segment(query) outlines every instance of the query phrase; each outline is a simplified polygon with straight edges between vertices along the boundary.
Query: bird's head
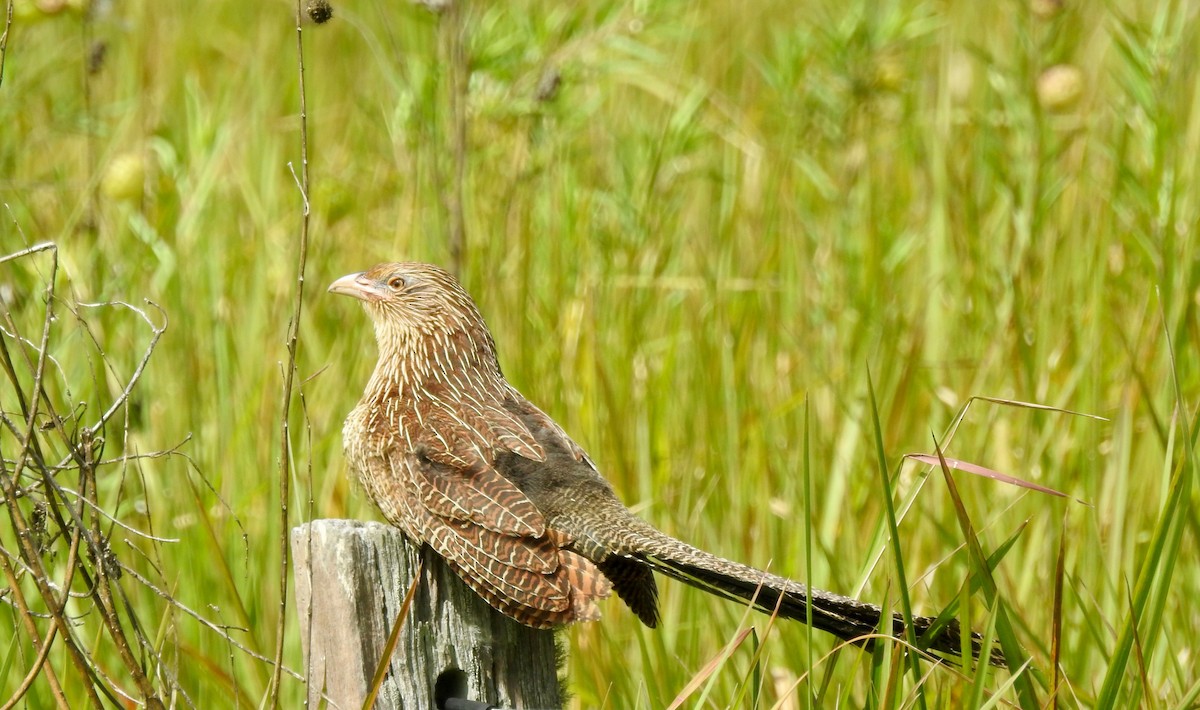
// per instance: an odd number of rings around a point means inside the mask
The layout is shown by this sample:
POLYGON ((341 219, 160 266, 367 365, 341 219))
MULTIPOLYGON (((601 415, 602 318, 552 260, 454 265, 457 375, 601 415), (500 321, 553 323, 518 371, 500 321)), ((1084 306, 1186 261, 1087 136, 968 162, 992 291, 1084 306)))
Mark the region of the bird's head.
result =
POLYGON ((379 264, 363 272, 349 274, 338 279, 328 288, 329 292, 353 297, 362 301, 374 324, 382 355, 397 349, 404 350, 420 342, 439 341, 443 347, 468 346, 472 349, 494 353, 494 345, 479 310, 470 296, 448 272, 434 265, 413 262, 379 264))

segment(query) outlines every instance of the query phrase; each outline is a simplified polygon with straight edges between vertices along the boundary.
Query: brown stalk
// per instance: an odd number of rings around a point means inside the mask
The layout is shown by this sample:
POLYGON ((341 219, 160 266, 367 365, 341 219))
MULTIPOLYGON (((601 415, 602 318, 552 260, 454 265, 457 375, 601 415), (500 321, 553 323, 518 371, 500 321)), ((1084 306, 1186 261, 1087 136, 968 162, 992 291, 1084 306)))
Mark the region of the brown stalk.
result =
POLYGON ((44 642, 40 637, 31 612, 18 585, 18 581, 8 557, 5 554, 2 558, 4 572, 13 593, 13 601, 19 611, 22 622, 33 644, 40 646, 37 656, 26 676, 13 694, 0 710, 11 710, 27 692, 38 675, 44 668, 48 684, 59 708, 69 707, 52 666, 44 665, 57 633, 57 627, 52 625, 44 642))
POLYGON ((300 109, 301 159, 300 175, 297 181, 302 200, 302 208, 296 270, 297 289, 286 340, 288 357, 284 373, 284 384, 281 396, 281 450, 279 463, 280 517, 279 543, 280 561, 279 592, 280 597, 273 670, 269 687, 267 703, 268 707, 277 707, 283 660, 286 623, 288 576, 290 554, 288 501, 290 496, 291 456, 289 415, 293 391, 299 328, 302 311, 310 218, 307 113, 303 51, 303 2, 296 0, 295 11, 298 81, 300 109))
POLYGON ((8 0, 6 7, 6 17, 4 30, 0 37, 0 86, 3 86, 3 79, 8 37, 12 23, 13 13, 13 0, 8 0))
MULTIPOLYGON (((14 593, 14 599, 18 608, 22 613, 27 632, 34 644, 42 644, 37 656, 25 678, 14 693, 0 710, 11 710, 28 691, 36 677, 44 665, 58 630, 58 626, 51 626, 49 633, 44 642, 40 640, 32 615, 17 584, 17 580, 7 556, 3 558, 5 574, 14 593)), ((72 532, 72 540, 66 564, 66 576, 60 585, 60 589, 69 590, 73 584, 75 572, 79 564, 78 553, 81 537, 78 530, 72 532)), ((47 681, 60 708, 69 708, 52 666, 45 666, 47 681)))
MULTIPOLYGON (((48 582, 49 575, 42 565, 38 552, 33 546, 31 529, 17 502, 19 495, 15 477, 3 472, 0 482, 5 491, 5 501, 18 542, 20 557, 29 570, 41 596, 45 601, 56 628, 61 631, 72 662, 83 677, 90 679, 93 683, 85 683, 84 686, 93 707, 102 707, 93 685, 97 678, 71 635, 71 628, 63 613, 63 602, 58 599, 48 582)), ((21 457, 23 461, 28 451, 27 447, 22 453, 21 457)))
MULTIPOLYGON (((39 472, 43 484, 49 511, 61 531, 71 531, 74 565, 69 568, 68 581, 72 582, 77 570, 89 594, 100 610, 103 622, 121 657, 126 670, 137 685, 148 707, 162 708, 153 684, 142 669, 131 649, 108 585, 107 549, 97 541, 103 539, 97 525, 93 535, 85 521, 89 510, 99 509, 97 502, 89 499, 88 490, 96 491, 95 470, 96 434, 127 399, 140 376, 164 328, 155 327, 139 309, 126 305, 139 313, 152 327, 154 335, 144 356, 121 395, 93 426, 82 429, 81 444, 77 444, 66 430, 42 384, 49 350, 49 328, 53 319, 54 283, 57 272, 57 251, 55 245, 38 245, 21 254, 50 250, 53 258, 46 300, 46 315, 36 363, 22 350, 26 365, 35 373, 30 400, 24 398, 6 343, 0 342, 5 369, 16 388, 25 423, 24 433, 19 435, 12 423, 6 422, 20 441, 21 451, 10 478, 6 471, 3 481, 10 514, 19 541, 21 556, 38 586, 57 628, 61 631, 73 662, 84 676, 92 681, 84 686, 93 705, 100 705, 94 688, 99 687, 111 701, 118 702, 76 643, 63 613, 63 604, 58 600, 48 582, 48 574, 41 564, 40 553, 33 545, 28 524, 16 501, 23 491, 17 484, 21 473, 31 460, 39 472), (44 404, 50 421, 68 449, 68 455, 61 468, 73 461, 81 476, 78 510, 71 506, 67 495, 45 463, 36 436, 39 399, 44 404), (98 571, 94 582, 86 569, 78 564, 77 548, 80 539, 85 540, 98 571), (70 522, 64 517, 60 505, 69 512, 70 522)), ((131 614, 131 621, 140 644, 149 647, 131 614)), ((4 316, 14 334, 18 332, 7 309, 4 316)), ((130 605, 121 593, 127 609, 130 605)), ((70 584, 63 588, 69 594, 70 584)))
MULTIPOLYGON (((207 628, 239 651, 256 660, 267 663, 272 663, 273 659, 256 652, 235 640, 229 635, 228 630, 247 631, 247 629, 233 625, 224 625, 215 623, 204 617, 172 596, 132 569, 124 568, 122 573, 127 575, 185 614, 207 628)), ((283 665, 282 671, 292 678, 299 680, 305 679, 301 674, 283 665)))
MULTIPOLYGON (((17 540, 20 557, 31 572, 40 594, 45 601, 55 625, 61 631, 72 662, 83 677, 93 682, 85 684, 85 690, 93 706, 101 707, 93 684, 97 679, 85 657, 74 641, 70 627, 62 612, 63 604, 56 596, 48 581, 49 577, 33 544, 30 528, 18 504, 20 476, 31 455, 39 465, 41 460, 35 435, 39 399, 36 395, 42 388, 51 324, 53 320, 54 282, 57 272, 57 246, 43 243, 0 261, 49 250, 51 254, 50 278, 46 291, 46 306, 41 342, 37 347, 39 354, 36 364, 30 361, 28 353, 21 350, 27 366, 35 373, 31 389, 35 394, 28 402, 23 395, 6 341, 0 337, 0 352, 6 373, 17 394, 19 405, 25 417, 24 434, 19 436, 20 450, 11 474, 1 468, 0 486, 4 488, 6 504, 17 540)), ((7 307, 4 312, 5 319, 14 334, 19 332, 7 307)), ((67 529, 55 505, 50 503, 60 529, 67 529)), ((43 464, 39 466, 44 480, 53 481, 43 464)))
MULTIPOLYGON (((62 438, 69 451, 67 461, 73 461, 80 472, 80 491, 78 495, 78 510, 70 506, 66 492, 43 464, 39 464, 46 490, 51 494, 46 499, 58 525, 63 530, 71 529, 86 540, 96 571, 95 581, 83 567, 79 571, 89 595, 101 610, 100 616, 127 670, 149 708, 161 708, 162 704, 152 683, 133 654, 112 595, 108 571, 105 566, 110 554, 106 546, 100 543, 104 538, 98 526, 96 511, 101 509, 94 497, 97 487, 95 479, 96 462, 94 457, 100 441, 95 435, 127 399, 145 367, 165 326, 156 327, 140 309, 123 304, 136 311, 150 324, 154 334, 143 357, 123 392, 95 424, 82 430, 79 444, 75 443, 54 410, 47 394, 41 387, 37 388, 51 416, 53 427, 62 438), (70 524, 63 518, 58 505, 59 500, 70 513, 70 524), (90 531, 85 518, 89 511, 93 512, 93 525, 90 531)), ((136 618, 130 613, 130 621, 140 646, 157 655, 141 633, 136 618)), ((131 608, 118 584, 118 589, 127 610, 131 608)))
MULTIPOLYGON (((95 584, 91 585, 94 596, 102 611, 101 617, 124 665, 145 701, 147 707, 157 710, 164 707, 153 684, 145 673, 139 661, 134 655, 120 621, 119 613, 113 600, 110 576, 108 552, 105 546, 98 545, 93 561, 96 574, 95 584)), ((95 447, 90 436, 84 435, 82 443, 83 453, 85 461, 81 471, 81 497, 84 501, 91 498, 93 504, 97 488, 95 477, 94 455, 95 447)), ((98 516, 92 514, 92 539, 97 540, 104 539, 99 527, 98 516)))

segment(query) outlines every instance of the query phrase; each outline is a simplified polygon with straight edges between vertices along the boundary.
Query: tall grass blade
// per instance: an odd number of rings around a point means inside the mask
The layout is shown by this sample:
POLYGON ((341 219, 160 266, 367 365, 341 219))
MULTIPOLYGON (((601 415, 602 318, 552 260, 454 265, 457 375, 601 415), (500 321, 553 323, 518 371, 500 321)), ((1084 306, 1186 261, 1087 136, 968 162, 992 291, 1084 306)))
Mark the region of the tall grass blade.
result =
MULTIPOLYGON (((942 460, 940 468, 953 503, 962 533, 967 545, 972 567, 978 571, 986 601, 995 610, 997 635, 1010 669, 1019 666, 1022 670, 1013 670, 1013 683, 1017 691, 1020 704, 1025 710, 1037 710, 1040 705, 1030 677, 1023 670, 1029 663, 1018 641, 1005 611, 1004 605, 982 549, 948 466, 942 460)), ((941 459, 941 446, 934 438, 935 450, 941 459)))
MULTIPOLYGON (((1124 703, 1137 704, 1137 691, 1123 697, 1122 689, 1130 655, 1140 627, 1148 661, 1154 650, 1168 598, 1173 592, 1171 585, 1184 530, 1187 526, 1196 465, 1195 444, 1197 433, 1189 423, 1180 386, 1174 347, 1163 315, 1164 329, 1175 397, 1175 418, 1182 433, 1183 451, 1172 475, 1167 498, 1164 502, 1135 584, 1127 618, 1122 623, 1109 666, 1097 697, 1098 704, 1109 708, 1124 703)), ((1163 466, 1169 466, 1172 460, 1169 449, 1163 466)), ((1173 441, 1176 427, 1170 429, 1173 441)))
MULTIPOLYGON (((887 517, 888 529, 897 579, 897 584, 905 628, 906 641, 910 647, 917 648, 917 638, 912 622, 913 615, 906 576, 890 477, 883 445, 882 433, 873 381, 868 367, 866 375, 874 432, 874 439, 881 492, 887 517)), ((912 676, 912 680, 917 687, 916 694, 917 706, 923 710, 927 707, 921 686, 922 677, 919 658, 913 653, 905 653, 912 676)), ((885 612, 881 619, 884 633, 891 634, 890 623, 885 612)))
MULTIPOLYGON (((723 665, 752 632, 753 628, 744 628, 713 658, 701 668, 668 706, 667 710, 676 710, 682 706, 692 694, 708 681, 723 665)), ((703 696, 696 704, 696 706, 703 706, 703 696)))
POLYGON ((1065 572, 1066 544, 1067 534, 1066 518, 1060 530, 1060 541, 1055 566, 1051 640, 1051 685, 1050 690, 1051 710, 1056 710, 1059 703, 1059 695, 1062 678, 1061 661, 1062 639, 1062 609, 1063 587, 1065 572))
POLYGON ((402 629, 411 607, 416 591, 422 580, 424 561, 422 560, 418 565, 412 581, 405 595, 386 643, 381 652, 380 659, 372 676, 372 681, 368 693, 361 710, 370 710, 374 708, 375 700, 386 676, 402 629))
MULTIPOLYGON (((807 394, 804 400, 803 423, 803 450, 802 475, 804 510, 804 550, 805 556, 804 583, 811 588, 813 581, 813 500, 811 458, 810 419, 810 402, 807 394)), ((804 704, 805 710, 812 710, 817 700, 816 689, 811 679, 814 670, 813 659, 813 619, 812 598, 810 594, 806 600, 806 623, 804 628, 805 640, 805 674, 809 680, 805 683, 804 704)))

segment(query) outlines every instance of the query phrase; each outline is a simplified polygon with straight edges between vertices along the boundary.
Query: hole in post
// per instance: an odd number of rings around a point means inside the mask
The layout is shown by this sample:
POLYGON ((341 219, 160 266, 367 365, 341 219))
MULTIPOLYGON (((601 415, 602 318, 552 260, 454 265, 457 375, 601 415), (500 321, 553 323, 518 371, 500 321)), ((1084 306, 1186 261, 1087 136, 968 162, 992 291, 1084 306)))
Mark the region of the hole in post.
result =
POLYGON ((435 682, 434 691, 435 704, 438 710, 446 710, 448 700, 455 698, 461 699, 466 698, 467 693, 468 677, 466 673, 458 668, 450 667, 439 674, 435 682))

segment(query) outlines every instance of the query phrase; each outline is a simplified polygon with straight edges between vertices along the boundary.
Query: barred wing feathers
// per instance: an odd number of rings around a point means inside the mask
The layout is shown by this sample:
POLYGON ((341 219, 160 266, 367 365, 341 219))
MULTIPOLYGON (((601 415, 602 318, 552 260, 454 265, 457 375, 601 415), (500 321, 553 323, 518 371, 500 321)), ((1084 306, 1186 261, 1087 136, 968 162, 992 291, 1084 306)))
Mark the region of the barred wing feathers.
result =
POLYGON ((495 469, 493 463, 498 452, 512 453, 533 461, 545 460, 543 450, 527 427, 511 412, 481 396, 438 397, 436 390, 420 409, 423 420, 418 440, 409 441, 409 452, 393 451, 393 476, 406 478, 416 490, 420 510, 413 511, 418 537, 444 558, 476 592, 497 608, 531 626, 546 627, 599 618, 596 601, 609 595, 613 586, 590 560, 564 547, 568 542, 547 529, 542 514, 524 493, 495 469))

